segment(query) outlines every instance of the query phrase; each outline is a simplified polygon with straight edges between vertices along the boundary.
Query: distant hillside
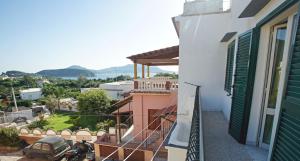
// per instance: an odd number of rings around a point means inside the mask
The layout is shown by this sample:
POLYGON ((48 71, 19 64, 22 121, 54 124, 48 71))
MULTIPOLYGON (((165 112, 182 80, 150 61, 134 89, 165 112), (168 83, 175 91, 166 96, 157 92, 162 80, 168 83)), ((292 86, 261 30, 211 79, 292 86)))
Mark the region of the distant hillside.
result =
MULTIPOLYGON (((116 67, 112 67, 99 70, 94 71, 98 74, 101 73, 125 73, 123 74, 128 73, 133 73, 134 67, 134 65, 132 64, 128 64, 128 65, 116 67)), ((153 73, 174 73, 169 71, 168 71, 160 69, 161 68, 155 67, 150 67, 150 72, 153 73)), ((138 65, 138 72, 141 73, 142 71, 142 65, 138 65)), ((146 71, 146 66, 145 69, 146 71)))
MULTIPOLYGON (((36 73, 30 74, 32 73, 27 73, 19 71, 7 71, 6 74, 7 75, 11 77, 20 77, 26 75, 38 75, 52 77, 65 77, 76 78, 80 76, 90 77, 98 79, 103 79, 115 77, 122 75, 128 75, 132 77, 133 77, 133 72, 134 68, 133 64, 129 64, 127 65, 116 67, 112 67, 99 70, 89 69, 83 67, 78 65, 73 65, 69 67, 62 69, 49 69, 40 71, 36 73)), ((174 73, 174 72, 163 70, 157 67, 150 67, 150 75, 152 76, 158 73, 174 73)), ((142 70, 142 66, 138 64, 138 74, 140 77, 142 70)))
POLYGON ((34 74, 22 72, 23 71, 17 71, 13 70, 11 71, 7 71, 5 74, 10 77, 21 77, 27 75, 34 75, 34 74))
POLYGON ((88 69, 78 65, 73 65, 64 69, 75 69, 86 70, 90 70, 88 69))
POLYGON ((94 73, 88 70, 78 69, 73 69, 68 68, 64 69, 59 69, 47 70, 43 70, 36 73, 39 75, 53 77, 77 77, 81 76, 90 77, 94 77, 95 75, 94 73))

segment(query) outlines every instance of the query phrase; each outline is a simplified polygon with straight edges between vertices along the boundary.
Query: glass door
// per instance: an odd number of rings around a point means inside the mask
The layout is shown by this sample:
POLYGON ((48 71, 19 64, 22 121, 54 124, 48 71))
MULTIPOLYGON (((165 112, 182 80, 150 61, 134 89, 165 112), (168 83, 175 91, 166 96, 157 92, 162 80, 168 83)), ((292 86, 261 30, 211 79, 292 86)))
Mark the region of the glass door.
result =
POLYGON ((275 110, 277 102, 278 91, 280 79, 281 79, 282 71, 282 67, 283 63, 282 63, 285 45, 286 45, 286 40, 287 26, 288 25, 285 24, 281 25, 275 26, 272 34, 272 42, 271 51, 269 59, 270 64, 269 65, 267 76, 266 93, 265 98, 265 102, 263 114, 262 127, 260 138, 260 145, 263 149, 264 148, 268 149, 271 140, 273 124, 274 120, 275 110))

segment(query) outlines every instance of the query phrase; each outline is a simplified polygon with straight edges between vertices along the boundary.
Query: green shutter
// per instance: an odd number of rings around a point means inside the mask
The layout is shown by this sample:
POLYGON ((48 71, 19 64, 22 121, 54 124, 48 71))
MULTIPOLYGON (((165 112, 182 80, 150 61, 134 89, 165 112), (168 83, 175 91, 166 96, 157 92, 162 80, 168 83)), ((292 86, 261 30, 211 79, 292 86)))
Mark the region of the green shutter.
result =
POLYGON ((281 111, 278 123, 276 135, 274 143, 272 156, 272 160, 277 161, 293 161, 300 160, 300 34, 299 15, 298 20, 296 24, 294 35, 294 44, 292 53, 290 57, 288 75, 287 73, 286 80, 285 89, 281 107, 281 111))
POLYGON ((230 95, 231 93, 232 80, 233 68, 234 55, 235 47, 235 41, 232 42, 228 45, 227 58, 226 72, 225 81, 224 90, 228 92, 230 95))
POLYGON ((233 90, 231 110, 229 129, 229 133, 240 143, 245 144, 246 140, 247 133, 250 113, 252 97, 254 81, 255 80, 255 76, 257 57, 257 48, 259 37, 259 31, 256 27, 255 29, 247 32, 239 36, 238 41, 238 47, 236 59, 236 66, 235 70, 233 90))

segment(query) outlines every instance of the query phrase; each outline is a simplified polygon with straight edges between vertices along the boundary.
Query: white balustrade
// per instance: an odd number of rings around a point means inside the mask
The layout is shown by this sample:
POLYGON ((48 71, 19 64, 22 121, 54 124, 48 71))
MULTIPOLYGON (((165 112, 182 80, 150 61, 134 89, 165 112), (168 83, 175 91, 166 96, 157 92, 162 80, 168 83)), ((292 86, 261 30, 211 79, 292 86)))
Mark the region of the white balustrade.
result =
POLYGON ((167 91, 174 90, 178 88, 178 80, 176 79, 172 79, 168 77, 156 77, 152 78, 148 78, 138 79, 134 80, 135 84, 134 87, 135 91, 167 91))

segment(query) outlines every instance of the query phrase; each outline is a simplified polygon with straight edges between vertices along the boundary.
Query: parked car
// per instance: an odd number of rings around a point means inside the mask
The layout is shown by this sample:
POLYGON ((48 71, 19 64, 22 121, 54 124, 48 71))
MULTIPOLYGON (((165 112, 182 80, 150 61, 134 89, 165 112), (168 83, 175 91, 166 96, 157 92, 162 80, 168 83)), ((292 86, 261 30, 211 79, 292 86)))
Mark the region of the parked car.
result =
POLYGON ((47 159, 53 161, 55 161, 60 159, 65 156, 64 155, 66 151, 70 150, 70 145, 62 138, 54 136, 50 136, 52 137, 46 137, 39 140, 33 144, 27 147, 23 150, 23 154, 27 156, 25 157, 32 158, 40 158, 47 159))

